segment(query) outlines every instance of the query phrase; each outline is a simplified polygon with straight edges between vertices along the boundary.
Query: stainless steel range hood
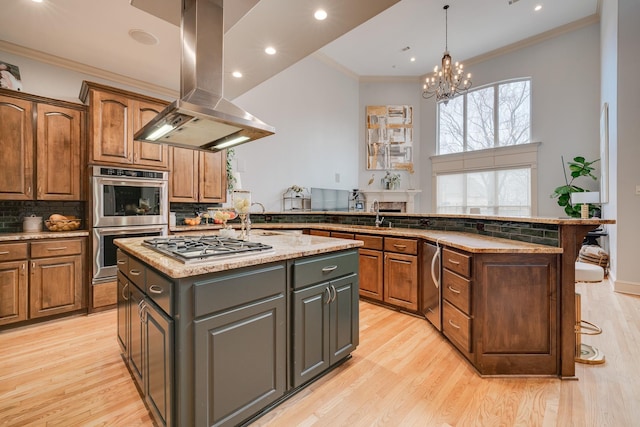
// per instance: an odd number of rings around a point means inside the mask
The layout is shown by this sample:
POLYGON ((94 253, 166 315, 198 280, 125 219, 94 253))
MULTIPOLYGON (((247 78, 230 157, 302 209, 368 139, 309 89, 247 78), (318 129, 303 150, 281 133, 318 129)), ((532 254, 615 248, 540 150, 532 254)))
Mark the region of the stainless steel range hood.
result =
POLYGON ((219 150, 274 134, 275 129, 256 118, 223 97, 223 38, 224 34, 223 15, 223 0, 182 0, 181 32, 182 42, 181 77, 181 98, 170 104, 151 121, 135 134, 134 139, 142 141, 164 143, 202 149, 219 150))

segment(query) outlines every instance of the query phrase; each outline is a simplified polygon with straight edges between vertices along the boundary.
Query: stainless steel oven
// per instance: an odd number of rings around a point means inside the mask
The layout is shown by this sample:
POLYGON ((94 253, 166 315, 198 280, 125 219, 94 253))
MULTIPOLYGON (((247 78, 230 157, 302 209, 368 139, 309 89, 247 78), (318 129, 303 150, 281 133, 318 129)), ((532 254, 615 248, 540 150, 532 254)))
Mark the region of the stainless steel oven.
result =
POLYGON ((168 183, 167 172, 113 168, 93 165, 92 170, 93 227, 101 227, 166 224, 168 216, 168 183))
POLYGON ((93 228, 93 284, 97 283, 114 280, 117 274, 117 263, 116 254, 117 248, 114 242, 115 239, 135 237, 160 236, 167 236, 167 224, 163 225, 143 226, 107 227, 93 228))
POLYGON ((93 269, 92 284, 116 280, 117 271, 115 239, 133 237, 166 236, 168 232, 168 172, 105 167, 101 166, 91 166, 92 205, 93 269))

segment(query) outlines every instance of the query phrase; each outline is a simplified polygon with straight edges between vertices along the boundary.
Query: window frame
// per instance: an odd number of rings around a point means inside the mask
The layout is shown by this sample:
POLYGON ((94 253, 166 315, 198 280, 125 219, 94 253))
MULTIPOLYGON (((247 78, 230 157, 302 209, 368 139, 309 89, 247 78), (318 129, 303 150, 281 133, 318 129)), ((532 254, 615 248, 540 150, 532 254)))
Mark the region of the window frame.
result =
MULTIPOLYGON (((461 97, 463 98, 463 122, 462 126, 463 132, 463 152, 483 151, 481 150, 467 150, 468 146, 468 102, 467 100, 468 94, 488 88, 492 86, 494 90, 493 109, 493 121, 494 125, 493 134, 493 146, 487 149, 503 147, 499 145, 500 132, 499 127, 499 86, 524 81, 529 81, 529 143, 531 143, 531 130, 533 121, 532 116, 532 77, 519 77, 500 81, 477 87, 453 98, 454 99, 461 97)), ((439 101, 436 108, 436 155, 458 154, 452 153, 440 154, 440 134, 441 112, 441 106, 445 102, 439 101)))

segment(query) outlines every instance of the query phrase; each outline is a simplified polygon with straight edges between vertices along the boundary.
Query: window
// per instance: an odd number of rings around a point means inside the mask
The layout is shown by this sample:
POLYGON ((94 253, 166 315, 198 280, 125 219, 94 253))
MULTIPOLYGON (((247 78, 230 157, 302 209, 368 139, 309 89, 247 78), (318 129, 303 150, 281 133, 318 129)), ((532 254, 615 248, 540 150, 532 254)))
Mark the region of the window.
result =
POLYGON ((438 213, 464 213, 475 212, 490 215, 513 216, 530 216, 536 213, 535 187, 537 166, 537 143, 531 143, 531 101, 530 78, 500 82, 479 88, 450 100, 447 104, 438 103, 438 128, 437 155, 432 158, 435 203, 438 213))

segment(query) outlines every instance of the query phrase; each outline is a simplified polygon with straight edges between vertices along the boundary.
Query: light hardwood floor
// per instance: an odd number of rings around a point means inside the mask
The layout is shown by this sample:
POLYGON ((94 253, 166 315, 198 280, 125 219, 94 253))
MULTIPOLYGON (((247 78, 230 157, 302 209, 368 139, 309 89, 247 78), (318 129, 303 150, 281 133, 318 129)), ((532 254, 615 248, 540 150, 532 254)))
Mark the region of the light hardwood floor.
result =
MULTIPOLYGON (((577 382, 545 378, 480 378, 455 350, 424 320, 367 303, 361 302, 361 341, 352 359, 255 422, 253 426, 580 426, 640 426, 640 364, 637 359, 640 349, 640 297, 613 293, 608 282, 598 284, 578 284, 577 289, 582 295, 582 317, 601 326, 604 331, 603 335, 586 337, 584 341, 601 349, 607 357, 604 365, 576 365, 577 382)), ((0 333, 0 426, 153 426, 152 422, 121 359, 115 337, 115 310, 93 315, 76 317, 0 333)))

